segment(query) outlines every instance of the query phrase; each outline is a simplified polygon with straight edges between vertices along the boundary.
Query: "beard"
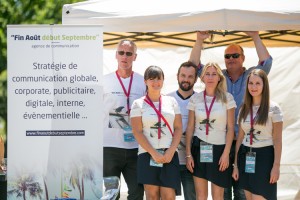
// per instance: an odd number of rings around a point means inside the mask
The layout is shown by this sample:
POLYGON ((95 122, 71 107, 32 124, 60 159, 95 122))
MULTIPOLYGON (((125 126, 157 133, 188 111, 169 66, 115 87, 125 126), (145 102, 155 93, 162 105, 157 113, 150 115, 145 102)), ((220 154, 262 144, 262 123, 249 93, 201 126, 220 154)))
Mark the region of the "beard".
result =
POLYGON ((178 81, 180 89, 184 91, 188 91, 192 89, 194 85, 194 84, 189 83, 191 82, 183 82, 179 83, 178 81), (187 86, 185 86, 186 83, 187 86))

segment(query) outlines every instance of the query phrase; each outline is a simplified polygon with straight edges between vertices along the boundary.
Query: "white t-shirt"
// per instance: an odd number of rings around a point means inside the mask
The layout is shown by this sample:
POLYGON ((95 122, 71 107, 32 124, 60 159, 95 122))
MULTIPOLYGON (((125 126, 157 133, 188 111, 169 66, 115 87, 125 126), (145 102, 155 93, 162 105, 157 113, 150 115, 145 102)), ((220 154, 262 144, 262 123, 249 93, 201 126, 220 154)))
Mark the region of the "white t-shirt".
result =
MULTIPOLYGON (((195 112, 195 125, 194 136, 196 136, 202 140, 206 142, 211 144, 220 145, 225 144, 226 140, 227 124, 227 110, 232 108, 236 108, 236 104, 233 97, 230 93, 226 92, 227 99, 227 103, 223 103, 219 101, 215 100, 210 113, 209 122, 209 128, 208 135, 206 135, 206 118, 207 120, 203 91, 193 95, 190 100, 188 104, 187 108, 195 112)), ((206 96, 207 107, 209 108, 212 101, 214 97, 206 96)))
POLYGON ((190 98, 184 99, 183 99, 179 96, 178 95, 177 91, 175 91, 167 95, 169 96, 173 96, 176 100, 179 105, 181 111, 182 123, 182 128, 183 128, 181 140, 178 146, 178 152, 180 165, 185 165, 186 163, 186 158, 185 160, 186 152, 186 136, 185 132, 187 127, 188 119, 188 115, 189 111, 187 108, 190 98))
MULTIPOLYGON (((284 121, 283 120, 283 114, 281 110, 281 109, 277 103, 271 101, 270 103, 270 107, 269 111, 268 118, 266 125, 258 125, 254 124, 253 128, 254 128, 253 136, 253 140, 252 147, 256 147, 257 148, 262 147, 269 146, 273 145, 273 136, 272 138, 273 130, 273 123, 280 122, 284 121)), ((245 132, 245 136, 243 140, 243 144, 246 146, 250 147, 250 131, 251 127, 250 118, 250 114, 249 114, 246 119, 246 120, 241 122, 241 127, 244 132, 245 132)), ((259 106, 253 106, 253 116, 256 116, 256 114, 259 108, 259 106)))
MULTIPOLYGON (((128 149, 138 148, 138 144, 136 141, 132 142, 124 142, 124 134, 131 126, 128 113, 127 106, 127 98, 117 77, 115 72, 105 75, 103 80, 104 86, 104 128, 103 147, 114 147, 128 149)), ((129 106, 131 107, 133 101, 145 95, 146 87, 144 83, 144 78, 139 74, 134 72, 133 75, 132 84, 130 93, 129 106)), ((129 87, 130 77, 126 78, 120 78, 127 92, 129 87)))
MULTIPOLYGON (((146 137, 148 141, 152 146, 152 147, 156 149, 165 148, 169 148, 172 142, 173 137, 168 127, 161 118, 161 137, 162 138, 158 139, 158 117, 155 111, 149 104, 144 101, 145 97, 141 97, 143 98, 138 99, 133 102, 131 111, 130 116, 131 118, 136 117, 142 117, 143 129, 143 133, 146 137)), ((177 102, 173 97, 161 95, 161 113, 167 121, 173 133, 174 130, 174 125, 175 115, 180 113, 180 109, 177 102)), ((146 152, 139 144, 139 154, 146 152)), ((159 109, 159 102, 153 102, 158 111, 159 109)))

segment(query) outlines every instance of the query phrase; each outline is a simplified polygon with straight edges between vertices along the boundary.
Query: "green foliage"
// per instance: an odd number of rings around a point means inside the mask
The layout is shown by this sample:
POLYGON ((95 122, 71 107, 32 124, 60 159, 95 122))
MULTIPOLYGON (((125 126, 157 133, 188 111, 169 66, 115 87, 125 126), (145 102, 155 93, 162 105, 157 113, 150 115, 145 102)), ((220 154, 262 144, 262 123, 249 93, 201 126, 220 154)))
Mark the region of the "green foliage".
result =
POLYGON ((7 71, 5 70, 0 73, 0 137, 4 139, 5 142, 6 140, 6 125, 7 107, 7 71))
POLYGON ((4 120, 4 132, 6 132, 7 110, 7 78, 6 74, 7 64, 7 42, 6 38, 7 32, 7 25, 20 24, 61 24, 62 10, 63 5, 82 1, 84 0, 0 0, 0 59, 0 123, 4 120))

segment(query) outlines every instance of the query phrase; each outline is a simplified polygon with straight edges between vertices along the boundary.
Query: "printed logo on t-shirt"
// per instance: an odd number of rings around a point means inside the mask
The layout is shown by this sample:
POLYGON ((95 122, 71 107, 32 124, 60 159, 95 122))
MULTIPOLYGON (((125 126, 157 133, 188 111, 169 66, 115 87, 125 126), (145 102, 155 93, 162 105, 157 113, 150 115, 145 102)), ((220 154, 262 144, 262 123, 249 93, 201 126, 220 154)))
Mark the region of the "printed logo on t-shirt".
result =
MULTIPOLYGON (((252 128, 247 132, 246 137, 246 142, 250 142, 251 132, 253 133, 253 138, 252 142, 254 143, 259 141, 260 140, 256 137, 261 134, 261 131, 256 131, 256 129, 252 128)), ((257 113, 254 118, 253 120, 255 121, 253 122, 257 121, 258 115, 258 113, 257 113)), ((251 123, 250 119, 246 119, 245 122, 249 123, 250 125, 251 123)), ((257 110, 254 111, 257 112, 257 110)))
POLYGON ((250 142, 251 131, 253 131, 253 141, 252 142, 254 143, 259 141, 260 140, 256 137, 261 134, 261 131, 255 131, 255 129, 251 130, 250 129, 248 133, 247 131, 246 138, 246 142, 250 142))
POLYGON ((166 136, 165 130, 166 126, 166 124, 165 123, 158 122, 154 124, 150 127, 150 137, 154 138, 154 137, 158 138, 158 130, 160 127, 161 133, 161 137, 166 136))
POLYGON ((206 128, 206 124, 208 124, 209 128, 214 129, 213 126, 214 122, 215 124, 216 119, 208 120, 210 119, 203 119, 200 123, 199 121, 200 124, 199 129, 202 130, 206 128))
POLYGON ((129 117, 127 109, 123 106, 118 106, 120 107, 113 108, 109 114, 109 123, 108 127, 111 128, 118 128, 122 129, 126 131, 126 130, 131 129, 131 127, 129 121, 129 117))

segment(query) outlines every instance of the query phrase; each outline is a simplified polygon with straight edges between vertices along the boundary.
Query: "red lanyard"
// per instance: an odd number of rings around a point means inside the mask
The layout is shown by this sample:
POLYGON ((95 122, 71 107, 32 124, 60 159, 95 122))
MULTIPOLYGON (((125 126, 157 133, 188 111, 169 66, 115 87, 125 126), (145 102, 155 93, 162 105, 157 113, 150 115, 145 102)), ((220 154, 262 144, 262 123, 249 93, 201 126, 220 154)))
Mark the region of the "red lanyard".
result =
POLYGON ((162 114, 161 113, 161 97, 160 95, 159 102, 159 110, 157 110, 154 104, 151 99, 150 99, 148 95, 145 96, 147 97, 143 100, 152 107, 155 111, 158 117, 158 125, 159 123, 158 132, 158 139, 162 138, 161 137, 161 118, 164 121, 168 128, 171 133, 172 137, 173 135, 173 134, 172 130, 169 125, 169 124, 162 114))
POLYGON ((204 95, 205 107, 207 119, 205 120, 207 120, 206 123, 206 135, 208 135, 209 129, 209 119, 211 110, 216 98, 216 96, 214 96, 209 108, 210 109, 208 109, 206 101, 206 91, 204 91, 204 95))
POLYGON ((116 75, 122 87, 123 91, 126 96, 127 100, 127 112, 129 116, 130 114, 130 102, 129 102, 131 87, 133 78, 133 74, 134 72, 131 73, 129 85, 128 90, 128 92, 127 92, 123 83, 118 73, 117 72, 116 70, 116 75))
POLYGON ((252 145, 253 141, 253 136, 254 128, 253 127, 254 123, 254 119, 256 116, 253 118, 253 107, 251 107, 250 112, 250 123, 251 127, 250 132, 250 145, 252 145))

